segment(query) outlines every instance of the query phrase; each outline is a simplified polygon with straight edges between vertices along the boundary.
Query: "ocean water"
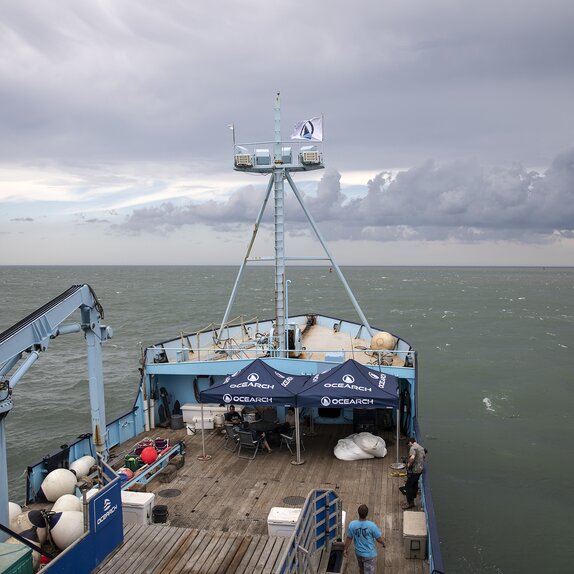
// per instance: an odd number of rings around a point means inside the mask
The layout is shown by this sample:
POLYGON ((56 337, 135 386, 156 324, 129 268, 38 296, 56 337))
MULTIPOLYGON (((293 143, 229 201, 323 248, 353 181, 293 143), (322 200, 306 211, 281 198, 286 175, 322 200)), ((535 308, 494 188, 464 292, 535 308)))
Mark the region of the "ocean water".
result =
MULTIPOLYGON (((574 268, 411 268, 349 267, 342 270, 372 325, 401 335, 419 351, 419 408, 423 441, 429 452, 430 475, 446 571, 452 573, 574 572, 574 546, 571 541, 574 487, 571 438, 574 416, 574 268)), ((73 284, 90 283, 105 309, 104 323, 112 326, 115 337, 104 346, 107 419, 129 409, 136 395, 140 347, 220 321, 237 272, 236 267, 0 267, 0 332, 73 284)), ((89 404, 84 341, 80 333, 58 337, 14 390, 14 407, 6 420, 11 500, 23 500, 22 475, 27 465, 90 428, 89 404)), ((358 318, 336 275, 323 267, 288 267, 290 314, 312 311, 354 319, 358 318)), ((269 268, 248 267, 232 315, 267 318, 273 313, 273 274, 269 268)))

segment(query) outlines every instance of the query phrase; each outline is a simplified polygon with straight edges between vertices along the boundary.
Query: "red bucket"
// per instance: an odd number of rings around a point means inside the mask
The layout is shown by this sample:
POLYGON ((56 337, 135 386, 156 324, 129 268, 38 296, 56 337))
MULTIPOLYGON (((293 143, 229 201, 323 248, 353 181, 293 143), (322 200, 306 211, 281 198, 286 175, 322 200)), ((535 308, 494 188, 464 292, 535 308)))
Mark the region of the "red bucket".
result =
POLYGON ((153 440, 149 439, 144 439, 136 444, 136 445, 133 452, 138 455, 142 454, 141 453, 145 448, 150 446, 155 448, 155 444, 153 440))
POLYGON ((159 451, 157 452, 161 452, 167 448, 168 448, 169 444, 169 439, 161 438, 156 438, 154 442, 155 446, 155 448, 159 451))

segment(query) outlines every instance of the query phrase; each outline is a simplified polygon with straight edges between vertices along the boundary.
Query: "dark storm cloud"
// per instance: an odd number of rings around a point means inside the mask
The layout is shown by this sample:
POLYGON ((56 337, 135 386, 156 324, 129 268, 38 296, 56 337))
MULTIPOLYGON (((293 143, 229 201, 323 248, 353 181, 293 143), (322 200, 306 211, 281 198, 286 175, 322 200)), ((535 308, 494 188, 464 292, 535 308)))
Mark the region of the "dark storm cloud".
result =
POLYGON ((124 223, 113 225, 112 229, 121 232, 165 232, 181 226, 200 223, 218 228, 223 231, 231 230, 239 224, 253 221, 263 199, 263 191, 249 186, 236 191, 225 203, 212 200, 201 203, 190 203, 183 205, 177 205, 171 202, 165 202, 158 206, 135 209, 131 215, 127 217, 124 223))
MULTIPOLYGON (((454 239, 464 242, 493 240, 546 241, 557 235, 572 237, 574 230, 574 148, 555 158, 550 168, 543 173, 527 170, 518 164, 505 168, 484 166, 475 161, 456 161, 441 166, 432 161, 399 173, 393 180, 387 173, 381 173, 368 182, 368 191, 365 197, 348 199, 341 190, 339 174, 332 170, 326 172, 317 187, 317 194, 307 196, 306 204, 327 239, 369 239, 379 241, 406 240, 441 240, 454 239)), ((263 197, 263 191, 248 187, 236 192, 225 202, 190 203, 182 206, 167 202, 159 206, 137 209, 120 225, 113 228, 119 232, 164 232, 181 226, 200 223, 220 229, 253 222, 263 197)), ((299 234, 304 228, 304 215, 289 191, 286 209, 287 229, 299 234)))
POLYGON ((430 3, 368 2, 357 6, 346 1, 270 3, 217 2, 146 3, 133 0, 100 2, 7 0, 2 5, 0 83, 0 157, 14 162, 47 157, 57 161, 86 158, 91 161, 178 158, 221 160, 229 137, 225 125, 235 120, 241 139, 269 138, 274 91, 282 90, 285 128, 309 114, 325 113, 332 166, 341 170, 415 165, 429 156, 443 158, 478 156, 492 162, 522 161, 527 165, 546 166, 553 153, 572 144, 574 116, 568 112, 574 87, 574 4, 570 0, 483 2, 464 5, 453 0, 439 0, 430 3))

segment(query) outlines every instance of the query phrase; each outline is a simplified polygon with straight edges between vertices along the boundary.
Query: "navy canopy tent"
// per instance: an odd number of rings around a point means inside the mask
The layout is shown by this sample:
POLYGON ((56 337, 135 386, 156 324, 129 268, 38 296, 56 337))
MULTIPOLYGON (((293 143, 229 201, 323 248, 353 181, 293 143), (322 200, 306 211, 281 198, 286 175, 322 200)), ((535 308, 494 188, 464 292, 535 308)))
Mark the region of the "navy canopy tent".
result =
MULTIPOLYGON (((211 402, 249 406, 265 406, 284 405, 297 406, 297 394, 309 377, 305 375, 291 375, 283 373, 275 369, 260 359, 256 359, 241 370, 229 376, 221 383, 200 392, 200 400, 202 404, 211 402)), ((297 464, 301 464, 300 448, 299 413, 296 407, 295 427, 296 439, 297 464)))
POLYGON ((297 396, 297 406, 316 406, 340 408, 399 408, 398 379, 393 376, 365 366, 351 359, 309 379, 297 396))
MULTIPOLYGON (((399 408, 399 381, 396 377, 365 366, 352 359, 350 359, 340 365, 332 368, 309 379, 307 383, 297 397, 298 406, 321 406, 325 408, 399 408)), ((397 464, 399 455, 399 415, 397 410, 396 450, 397 464)))
POLYGON ((219 403, 241 405, 263 406, 286 405, 296 406, 296 396, 309 376, 285 374, 275 369, 260 359, 256 359, 241 370, 229 376, 222 382, 200 392, 200 403, 219 403))

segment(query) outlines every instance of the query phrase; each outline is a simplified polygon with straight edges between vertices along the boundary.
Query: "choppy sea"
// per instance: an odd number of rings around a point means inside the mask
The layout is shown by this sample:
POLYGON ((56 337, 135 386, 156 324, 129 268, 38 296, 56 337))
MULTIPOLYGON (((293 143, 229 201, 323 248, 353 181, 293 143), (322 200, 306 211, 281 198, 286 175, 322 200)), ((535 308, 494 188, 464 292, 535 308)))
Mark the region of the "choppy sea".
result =
MULTIPOLYGON (((574 572, 573 518, 574 514, 574 467, 570 433, 574 430, 574 268, 343 267, 343 272, 371 325, 405 337, 419 352, 420 384, 419 407, 423 441, 429 452, 429 469, 446 571, 452 573, 574 572)), ((105 309, 104 323, 111 325, 115 335, 104 347, 107 419, 130 408, 137 390, 140 347, 220 322, 237 272, 236 267, 0 267, 0 332, 74 284, 90 283, 105 309)), ((90 428, 89 405, 84 342, 80 334, 57 337, 14 391, 14 407, 6 419, 11 500, 22 502, 24 495, 22 475, 27 465, 90 428)), ((324 267, 289 267, 289 314, 313 311, 357 320, 356 313, 335 273, 324 267)), ((273 275, 269 268, 248 267, 232 315, 267 318, 273 315, 273 275)))

